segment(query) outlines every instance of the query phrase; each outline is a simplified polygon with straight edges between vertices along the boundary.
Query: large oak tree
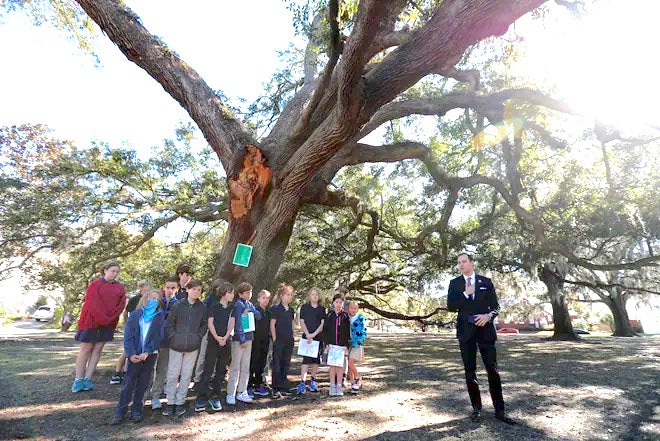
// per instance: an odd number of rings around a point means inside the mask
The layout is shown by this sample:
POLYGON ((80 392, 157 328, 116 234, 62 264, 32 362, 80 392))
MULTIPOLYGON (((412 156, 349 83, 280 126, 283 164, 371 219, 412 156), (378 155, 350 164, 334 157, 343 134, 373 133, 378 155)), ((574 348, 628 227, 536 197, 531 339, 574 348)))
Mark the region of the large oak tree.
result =
MULTIPOLYGON (((227 176, 230 199, 230 214, 227 235, 218 259, 216 275, 229 280, 259 280, 266 285, 271 284, 281 263, 299 210, 305 205, 348 206, 355 203, 343 193, 329 189, 328 184, 341 167, 364 162, 390 162, 410 158, 426 159, 430 154, 424 145, 407 143, 377 146, 361 144, 360 140, 384 122, 416 113, 439 113, 454 108, 469 107, 488 99, 473 91, 450 96, 439 96, 429 102, 424 100, 401 101, 397 97, 426 76, 434 74, 463 79, 471 77, 455 68, 468 48, 487 37, 503 34, 516 19, 542 4, 543 0, 499 1, 470 1, 448 0, 433 3, 426 19, 413 29, 400 29, 399 17, 406 9, 415 7, 413 2, 362 0, 350 20, 350 35, 342 35, 339 20, 340 2, 330 0, 326 12, 330 30, 326 64, 318 75, 312 62, 306 66, 303 85, 287 103, 267 135, 258 140, 231 111, 216 92, 210 88, 199 74, 146 29, 135 14, 122 2, 114 0, 79 0, 79 4, 128 59, 143 69, 186 109, 218 156, 227 176), (251 243, 255 250, 248 268, 231 265, 237 243, 251 243)), ((517 94, 514 90, 498 98, 503 100, 517 94)))

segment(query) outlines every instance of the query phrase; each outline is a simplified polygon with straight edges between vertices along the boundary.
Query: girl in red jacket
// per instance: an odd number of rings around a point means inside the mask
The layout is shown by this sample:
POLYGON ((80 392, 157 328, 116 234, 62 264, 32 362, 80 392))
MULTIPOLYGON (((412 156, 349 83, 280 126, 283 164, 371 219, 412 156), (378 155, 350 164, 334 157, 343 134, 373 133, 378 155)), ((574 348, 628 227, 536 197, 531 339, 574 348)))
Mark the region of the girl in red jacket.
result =
POLYGON ((101 355, 105 342, 111 341, 120 316, 125 306, 126 298, 124 286, 116 280, 120 270, 119 263, 114 262, 104 265, 101 270, 103 277, 95 280, 88 286, 76 333, 75 340, 81 343, 81 348, 76 360, 75 377, 72 387, 72 392, 93 390, 94 386, 91 379, 101 355))

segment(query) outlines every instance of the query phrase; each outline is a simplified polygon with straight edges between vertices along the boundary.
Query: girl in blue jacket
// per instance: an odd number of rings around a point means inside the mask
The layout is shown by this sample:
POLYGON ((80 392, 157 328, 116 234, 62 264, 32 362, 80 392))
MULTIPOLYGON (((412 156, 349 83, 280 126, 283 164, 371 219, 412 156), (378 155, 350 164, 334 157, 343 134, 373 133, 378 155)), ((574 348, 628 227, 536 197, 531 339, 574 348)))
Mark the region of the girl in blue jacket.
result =
POLYGON ((143 397, 150 383, 157 357, 157 351, 161 342, 163 323, 163 318, 159 311, 160 290, 153 290, 141 299, 137 310, 129 316, 124 332, 124 349, 129 362, 122 386, 119 401, 112 421, 113 425, 120 424, 126 415, 129 403, 133 398, 133 403, 131 407, 131 420, 136 423, 142 420, 143 397))

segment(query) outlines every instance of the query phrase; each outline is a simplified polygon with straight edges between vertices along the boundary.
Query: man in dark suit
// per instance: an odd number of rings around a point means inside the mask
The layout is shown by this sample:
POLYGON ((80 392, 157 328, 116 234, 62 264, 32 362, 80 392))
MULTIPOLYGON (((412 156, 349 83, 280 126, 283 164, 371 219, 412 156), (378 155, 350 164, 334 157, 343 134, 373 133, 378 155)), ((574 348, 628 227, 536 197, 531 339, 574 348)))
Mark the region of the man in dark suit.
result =
POLYGON ((471 417, 473 421, 479 421, 481 416, 482 403, 476 375, 476 355, 479 350, 487 372, 489 388, 497 419, 508 424, 516 423, 505 414, 501 383, 497 365, 495 343, 497 336, 492 320, 498 315, 499 307, 493 283, 489 278, 478 275, 474 272, 474 258, 466 252, 458 255, 458 266, 462 275, 452 280, 449 285, 447 303, 449 311, 458 312, 457 321, 457 335, 463 361, 468 392, 473 409, 471 417))

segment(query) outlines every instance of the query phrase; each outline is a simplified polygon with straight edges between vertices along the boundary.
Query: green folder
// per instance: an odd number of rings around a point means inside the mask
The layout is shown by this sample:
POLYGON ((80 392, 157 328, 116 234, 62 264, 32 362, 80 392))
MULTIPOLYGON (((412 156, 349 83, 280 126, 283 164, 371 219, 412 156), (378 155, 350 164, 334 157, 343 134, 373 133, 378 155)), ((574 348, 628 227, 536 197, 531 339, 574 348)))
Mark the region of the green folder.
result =
POLYGON ((255 331, 255 322, 254 313, 250 312, 249 311, 247 315, 241 315, 242 327, 244 331, 245 332, 251 332, 255 331))
POLYGON ((233 264, 236 265, 246 267, 248 266, 253 248, 252 246, 245 244, 239 243, 236 248, 235 253, 233 260, 233 264))

